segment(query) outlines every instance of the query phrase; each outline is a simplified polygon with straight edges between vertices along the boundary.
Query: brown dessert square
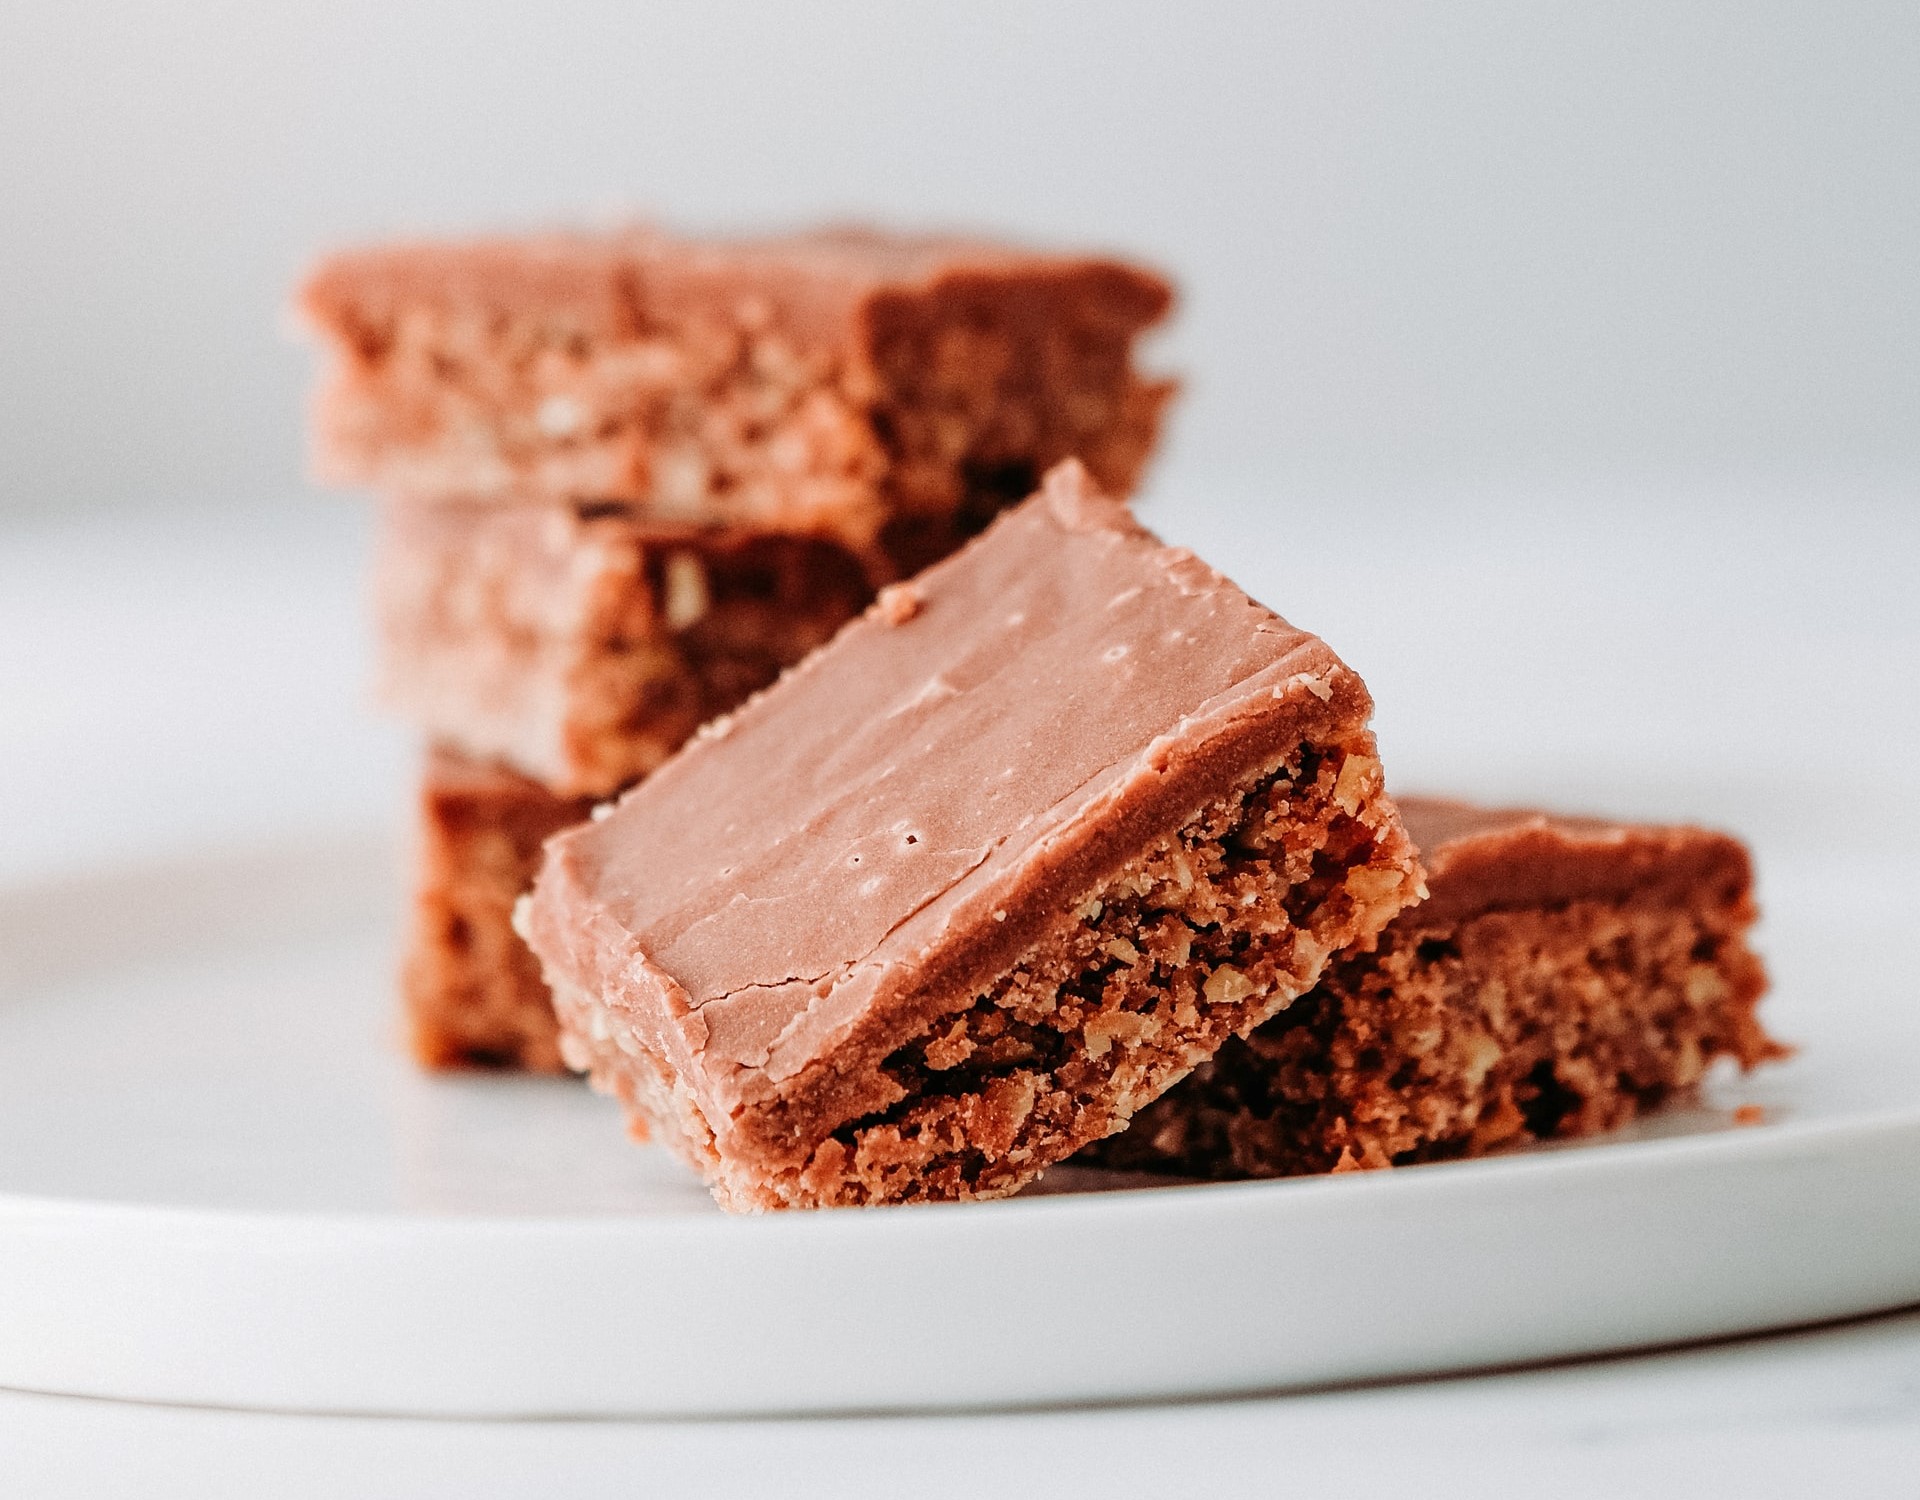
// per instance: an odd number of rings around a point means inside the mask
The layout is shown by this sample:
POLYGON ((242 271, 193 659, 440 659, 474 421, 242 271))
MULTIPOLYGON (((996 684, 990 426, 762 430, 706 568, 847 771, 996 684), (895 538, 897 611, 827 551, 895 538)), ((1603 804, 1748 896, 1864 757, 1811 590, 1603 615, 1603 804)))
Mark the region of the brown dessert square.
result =
POLYGON ((532 882, 546 837, 589 816, 591 800, 561 797, 518 775, 441 749, 430 753, 421 782, 415 895, 402 972, 402 990, 411 1050, 428 1067, 488 1066, 563 1071, 551 1001, 537 962, 511 927, 512 906, 532 882))
POLYGON ((912 569, 1029 492, 1050 463, 1077 454, 1111 491, 1129 491, 1152 445, 1171 383, 1141 377, 1130 358, 1136 337, 1166 314, 1172 293, 1159 276, 1112 258, 1034 252, 999 243, 845 230, 778 238, 696 241, 638 228, 618 232, 385 246, 340 254, 319 267, 300 295, 300 311, 338 356, 316 410, 316 463, 326 477, 407 497, 626 503, 649 524, 712 524, 835 537, 858 553, 880 544, 912 569))
POLYGON ((375 589, 381 642, 381 692, 386 703, 442 744, 514 767, 563 797, 611 794, 662 763, 704 721, 735 706, 832 635, 872 599, 873 585, 860 561, 833 540, 727 530, 661 533, 624 514, 586 512, 569 505, 515 507, 421 502, 385 506, 375 589))
POLYGON ((1279 619, 1187 552, 1163 546, 1067 463, 1029 500, 948 561, 888 591, 833 641, 624 796, 608 816, 556 837, 518 920, 554 988, 564 1053, 704 1174, 724 1207, 750 1209, 1007 1195, 1127 1118, 1212 1052, 1312 987, 1331 952, 1368 939, 1422 891, 1416 858, 1382 785, 1364 685, 1321 641, 1279 619))
POLYGON ((1723 1055, 1748 1068, 1785 1053, 1763 1030, 1754 1011, 1767 981, 1744 937, 1755 918, 1749 855, 1735 838, 1695 828, 1643 826, 1406 797, 1398 803, 1427 869, 1430 899, 1401 913, 1376 942, 1336 957, 1317 986, 1243 1039, 1232 1040, 1138 1116, 1125 1134, 1100 1143, 1088 1158, 1107 1165, 1219 1177, 1272 1176, 1468 1156, 1522 1141, 1585 1135, 1615 1127, 1697 1082, 1709 1064, 1723 1055))

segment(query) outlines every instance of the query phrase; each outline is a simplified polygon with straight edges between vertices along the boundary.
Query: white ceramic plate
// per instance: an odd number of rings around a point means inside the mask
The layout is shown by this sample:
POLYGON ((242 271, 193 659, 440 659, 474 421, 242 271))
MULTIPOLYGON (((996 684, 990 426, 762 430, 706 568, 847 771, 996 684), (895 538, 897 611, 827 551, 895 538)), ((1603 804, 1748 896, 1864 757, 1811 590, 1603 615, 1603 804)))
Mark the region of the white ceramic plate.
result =
POLYGON ((1804 1046, 1798 1059, 1749 1080, 1717 1077, 1699 1106, 1605 1143, 1338 1179, 1117 1190, 1090 1174, 1056 1171, 1047 1192, 1009 1203, 728 1219, 668 1157, 625 1141, 614 1106, 568 1081, 417 1076, 390 1036, 392 859, 385 849, 340 846, 146 869, 0 895, 0 1384, 38 1390, 252 1407, 449 1414, 696 1413, 956 1406, 1200 1394, 1526 1361, 1777 1326, 1920 1301, 1920 1015, 1909 978, 1920 869, 1812 861, 1766 869, 1774 1027, 1804 1046), (1740 1103, 1761 1104, 1766 1124, 1734 1128, 1740 1103))

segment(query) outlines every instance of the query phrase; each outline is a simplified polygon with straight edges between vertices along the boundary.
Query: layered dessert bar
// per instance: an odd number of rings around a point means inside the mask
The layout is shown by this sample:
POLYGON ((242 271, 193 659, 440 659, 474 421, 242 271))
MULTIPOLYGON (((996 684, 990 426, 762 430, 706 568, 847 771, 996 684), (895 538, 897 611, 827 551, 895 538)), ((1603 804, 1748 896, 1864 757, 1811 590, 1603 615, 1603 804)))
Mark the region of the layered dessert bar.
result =
POLYGON ((439 748, 429 754, 419 791, 416 883, 402 972, 402 994, 410 1048, 426 1067, 516 1067, 545 1072, 563 1071, 552 1005, 536 959, 511 929, 511 908, 533 879, 545 838, 589 816, 591 800, 557 796, 539 784, 498 767, 439 748))
POLYGON ((507 1066, 560 1072, 550 1000, 536 963, 509 925, 512 902, 531 883, 543 838, 587 816, 592 798, 622 788, 666 759, 704 721, 733 707, 831 636, 872 598, 871 581, 844 547, 822 539, 712 531, 660 536, 619 516, 582 515, 575 506, 491 507, 420 503, 385 506, 377 575, 382 695, 390 706, 430 730, 436 742, 420 786, 417 884, 403 967, 403 995, 414 1054, 426 1066, 507 1066))
POLYGON ((1077 454, 1109 491, 1127 493, 1152 446, 1171 384, 1142 377, 1131 362, 1135 339, 1169 310, 1171 291, 1157 275, 1109 258, 1039 253, 994 243, 846 230, 758 240, 690 241, 639 228, 610 233, 386 246, 341 254, 321 265, 301 293, 300 310, 338 357, 316 409, 316 461, 324 476, 398 497, 619 504, 641 522, 821 535, 919 567, 1029 491, 1050 463, 1077 454))
POLYGON ((1469 1156, 1514 1143, 1604 1132, 1692 1086, 1718 1057, 1748 1068, 1784 1054, 1755 1016, 1766 975, 1745 937, 1755 917, 1749 856, 1737 839, 1695 828, 1633 825, 1406 797, 1399 805, 1426 867, 1430 899, 1400 914, 1376 942, 1336 957, 1317 986, 1245 1037, 1230 1041, 1088 1158, 1107 1165, 1217 1177, 1275 1176, 1469 1156))
POLYGON ((384 506, 375 591, 379 627, 381 694, 387 705, 467 757, 498 761, 536 779, 558 800, 613 793, 660 764, 703 722, 736 705, 829 638, 872 599, 874 582, 860 561, 834 540, 727 529, 658 530, 621 513, 598 513, 568 504, 516 507, 420 502, 384 506))
POLYGON ((1132 362, 1137 337, 1166 314, 1172 294, 1153 273, 1097 256, 1051 255, 973 241, 841 231, 776 239, 695 242, 632 228, 621 232, 386 246, 332 257, 307 282, 299 308, 336 357, 315 411, 317 465, 326 476, 385 492, 378 590, 383 698, 440 747, 421 786, 422 868, 404 980, 417 1053, 427 1062, 555 1063, 543 984, 504 920, 509 870, 527 871, 534 840, 656 767, 704 720, 733 706, 829 636, 883 585, 948 552, 1030 488, 1047 462, 1078 452, 1112 488, 1130 488, 1152 445, 1172 383, 1142 377, 1132 362))
POLYGON ((1187 552, 1163 546, 1066 463, 1026 502, 949 560, 886 592, 830 644, 696 740, 599 819, 550 840, 540 875, 517 917, 554 990, 563 1054, 704 1175, 723 1206, 739 1210, 1007 1195, 1080 1147, 1112 1132, 1234 1034, 1250 1030, 1314 985, 1331 953, 1366 941, 1423 891, 1414 850, 1382 785, 1364 685, 1323 642, 1279 619, 1187 552))

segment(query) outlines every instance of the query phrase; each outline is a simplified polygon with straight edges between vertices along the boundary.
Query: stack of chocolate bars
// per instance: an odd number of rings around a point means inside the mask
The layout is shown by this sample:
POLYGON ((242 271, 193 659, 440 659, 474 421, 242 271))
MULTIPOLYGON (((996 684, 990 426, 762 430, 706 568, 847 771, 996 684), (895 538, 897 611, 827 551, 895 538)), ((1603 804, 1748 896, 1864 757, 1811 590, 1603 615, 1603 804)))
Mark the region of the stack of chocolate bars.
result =
POLYGON ((722 1205, 741 1210, 1007 1196, 1066 1158, 1194 1176, 1255 1176, 1389 1166, 1604 1130, 1691 1088, 1717 1058, 1750 1067, 1781 1052, 1755 1018, 1765 975, 1745 940, 1755 914, 1747 852, 1727 835, 1389 797, 1362 680, 1326 646, 1139 526, 1121 500, 1149 452, 1168 387, 1135 373, 1130 350, 1170 301, 1155 276, 1114 262, 855 234, 704 247, 635 235, 366 252, 324 266, 304 302, 340 355, 320 412, 324 467, 388 497, 380 590, 388 698, 429 734, 421 876, 405 996, 422 1061, 577 1068, 707 1180, 722 1205))
POLYGON ((562 1066, 553 1013, 537 963, 509 926, 510 909, 534 876, 542 840, 660 766, 702 722, 737 705, 829 638, 885 585, 948 553, 1072 454, 1117 493, 1128 493, 1152 449, 1171 385, 1137 372, 1134 343, 1169 310, 1171 291, 1154 273, 1106 258, 1032 253, 1003 245, 844 231, 749 242, 689 242, 637 229, 608 235, 382 247, 329 259, 302 290, 300 311, 334 356, 316 411, 316 465, 326 479, 378 491, 384 504, 377 587, 384 701, 425 733, 417 886, 403 984, 413 1050, 426 1065, 562 1066))

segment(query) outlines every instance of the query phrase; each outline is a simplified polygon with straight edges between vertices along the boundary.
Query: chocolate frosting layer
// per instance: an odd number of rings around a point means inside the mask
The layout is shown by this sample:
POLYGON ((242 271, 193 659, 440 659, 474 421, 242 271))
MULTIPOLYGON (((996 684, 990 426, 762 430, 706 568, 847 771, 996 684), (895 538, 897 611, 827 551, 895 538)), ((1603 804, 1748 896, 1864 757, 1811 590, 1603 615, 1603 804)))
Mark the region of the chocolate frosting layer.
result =
POLYGON ((1163 316, 1173 298, 1169 285, 1147 271, 1104 257, 1043 252, 964 236, 890 234, 856 227, 733 240, 688 240, 642 224, 601 233, 564 233, 476 240, 403 242, 342 251, 318 266, 298 295, 298 312, 321 332, 350 331, 416 307, 451 310, 502 305, 554 318, 587 337, 634 336, 689 305, 735 306, 742 298, 757 302, 756 313, 804 338, 836 342, 850 335, 849 316, 878 291, 924 291, 940 285, 959 286, 1011 273, 1099 279, 1109 295, 1135 305, 1144 322, 1163 316))
POLYGON ((1036 906, 1085 894, 1097 873, 1066 853, 1131 838, 1116 864, 1234 781, 1289 752, 1308 733, 1357 732, 1371 706, 1363 686, 1319 639, 1286 623, 1186 551, 1164 546, 1068 463, 1051 472, 1042 491, 950 560, 889 591, 832 643, 625 796, 608 816, 551 842, 531 914, 534 943, 549 964, 590 989, 627 989, 632 1010, 672 1011, 686 1049, 659 1041, 710 1077, 734 1068, 785 1079, 828 1051, 884 994, 925 982, 943 952, 1032 929, 1036 906))
POLYGON ((1442 925, 1490 911, 1558 905, 1580 900, 1728 903, 1746 897, 1752 881, 1750 858, 1741 842, 1727 835, 1695 827, 1632 824, 1518 808, 1495 809, 1435 798, 1402 797, 1395 799, 1428 873, 1429 900, 1403 912, 1394 925, 1402 930, 1442 925))

